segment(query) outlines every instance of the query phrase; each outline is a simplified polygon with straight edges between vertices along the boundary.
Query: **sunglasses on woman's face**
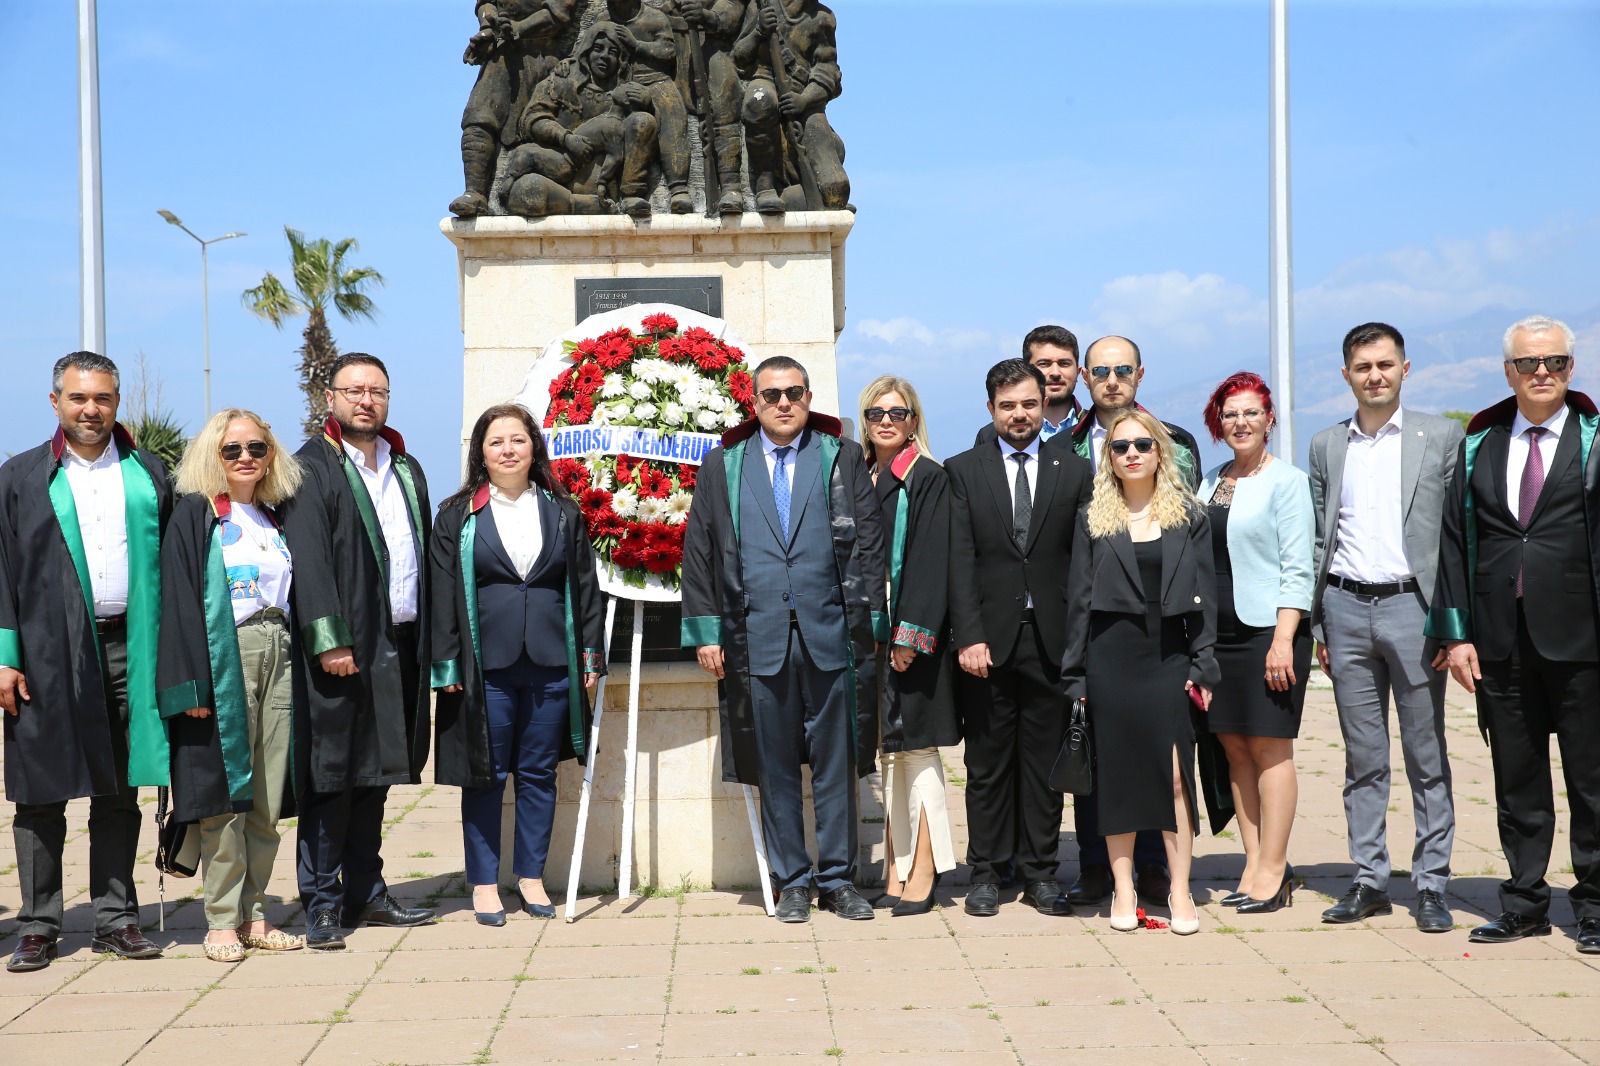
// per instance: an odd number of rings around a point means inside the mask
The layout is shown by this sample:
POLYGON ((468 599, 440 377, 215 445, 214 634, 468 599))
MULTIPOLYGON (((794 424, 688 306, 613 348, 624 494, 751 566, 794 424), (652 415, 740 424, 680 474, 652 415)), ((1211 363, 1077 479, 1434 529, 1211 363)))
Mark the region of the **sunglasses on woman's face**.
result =
POLYGON ((897 406, 891 408, 875 407, 867 408, 863 415, 868 423, 878 424, 887 416, 892 423, 903 423, 913 413, 910 408, 897 406))
POLYGON ((807 390, 804 385, 794 385, 783 389, 773 387, 760 390, 758 394, 763 401, 768 404, 775 404, 779 402, 780 398, 785 397, 792 403, 797 403, 803 399, 807 390))
POLYGON ((1129 439, 1114 439, 1109 442, 1112 453, 1117 456, 1125 456, 1131 446, 1139 455, 1149 454, 1154 448, 1157 441, 1149 436, 1129 439))
POLYGON ((253 440, 243 444, 234 441, 221 446, 219 453, 223 460, 231 462, 237 461, 247 452, 252 459, 263 459, 269 454, 269 446, 265 441, 253 440))

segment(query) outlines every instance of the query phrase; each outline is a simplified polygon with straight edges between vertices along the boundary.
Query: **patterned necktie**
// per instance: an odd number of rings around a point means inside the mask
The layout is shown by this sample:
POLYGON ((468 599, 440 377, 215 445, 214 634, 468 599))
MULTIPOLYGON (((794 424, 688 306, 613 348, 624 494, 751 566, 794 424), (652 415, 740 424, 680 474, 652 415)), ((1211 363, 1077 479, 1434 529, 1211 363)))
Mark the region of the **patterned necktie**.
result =
POLYGON ((790 499, 790 486, 786 469, 786 458, 792 449, 789 445, 773 449, 775 464, 773 474, 773 489, 774 501, 785 540, 789 537, 790 499))
MULTIPOLYGON (((1530 427, 1526 432, 1529 443, 1529 450, 1522 474, 1519 488, 1518 515, 1519 522, 1526 530, 1545 482, 1545 466, 1539 443, 1542 435, 1548 431, 1542 427, 1530 427)), ((1523 573, 1519 566, 1516 595, 1520 598, 1523 594, 1523 573)))
POLYGON ((1019 550, 1026 551, 1029 527, 1033 510, 1031 492, 1026 472, 1026 464, 1029 458, 1028 454, 1023 452, 1015 452, 1009 457, 1017 463, 1014 492, 1013 536, 1019 550))

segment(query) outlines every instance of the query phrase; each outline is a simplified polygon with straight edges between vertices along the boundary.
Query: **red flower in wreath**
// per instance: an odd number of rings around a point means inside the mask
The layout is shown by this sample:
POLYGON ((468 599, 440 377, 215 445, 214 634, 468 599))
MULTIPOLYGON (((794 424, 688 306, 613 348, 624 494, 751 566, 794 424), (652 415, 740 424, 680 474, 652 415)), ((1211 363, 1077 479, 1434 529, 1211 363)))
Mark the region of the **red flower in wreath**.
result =
POLYGON ((691 464, 683 464, 678 467, 678 475, 677 479, 679 487, 686 490, 694 490, 699 466, 691 464))
POLYGON ((604 334, 598 339, 594 359, 604 370, 612 370, 620 368, 632 359, 636 347, 630 331, 624 328, 604 334))
POLYGON ((645 330, 653 335, 671 332, 675 332, 680 324, 670 314, 659 313, 644 317, 642 324, 645 330))
POLYGON ((717 344, 703 344, 695 347, 693 357, 696 364, 701 370, 710 371, 722 370, 729 365, 729 358, 717 344))
POLYGON ((631 484, 634 480, 635 468, 643 462, 625 454, 617 456, 616 465, 616 478, 619 485, 631 484))
POLYGON ((754 400, 753 379, 750 374, 743 370, 733 370, 728 377, 729 392, 733 399, 748 409, 752 407, 754 400))
POLYGON ((613 538, 620 537, 626 529, 625 522, 608 504, 587 518, 589 533, 592 538, 613 538))
POLYGON ((578 497, 580 506, 586 516, 591 516, 603 509, 610 507, 612 500, 612 493, 600 488, 592 486, 581 492, 578 497))
POLYGON ((560 397, 562 393, 567 391, 572 387, 575 376, 574 368, 568 368, 560 373, 549 385, 549 394, 553 400, 560 397))
POLYGON ((673 487, 671 478, 661 470, 645 467, 637 473, 639 492, 642 497, 661 499, 670 495, 673 487))
POLYGON ((658 353, 661 358, 670 362, 682 362, 692 358, 692 349, 675 338, 663 338, 658 344, 658 353))
POLYGON ((571 380, 572 389, 577 396, 586 397, 598 390, 604 383, 605 373, 596 363, 585 363, 576 369, 576 373, 571 380))

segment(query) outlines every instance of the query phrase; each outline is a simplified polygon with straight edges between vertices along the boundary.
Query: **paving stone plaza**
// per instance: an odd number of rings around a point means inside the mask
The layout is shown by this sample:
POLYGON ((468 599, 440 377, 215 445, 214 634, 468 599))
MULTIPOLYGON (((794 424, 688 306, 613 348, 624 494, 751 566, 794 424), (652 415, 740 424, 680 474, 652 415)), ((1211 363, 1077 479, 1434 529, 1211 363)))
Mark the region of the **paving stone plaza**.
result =
MULTIPOLYGON (((1563 798, 1554 864, 1556 935, 1505 946, 1467 945, 1467 928, 1500 912, 1494 887, 1505 871, 1497 840, 1487 749, 1478 738, 1469 696, 1452 687, 1449 714, 1458 820, 1450 898, 1458 928, 1441 936, 1418 933, 1408 911, 1412 890, 1397 868, 1394 915, 1351 926, 1322 926, 1318 913, 1349 884, 1340 793, 1343 754, 1330 692, 1312 690, 1298 747, 1301 798, 1290 854, 1306 883, 1291 909, 1243 921, 1213 902, 1232 889, 1241 861, 1232 839, 1201 838, 1195 868, 1201 935, 1110 931, 1105 913, 1048 919, 1006 897, 998 918, 974 919, 961 912, 962 883, 941 884, 939 910, 922 917, 853 922, 818 913, 807 926, 782 925, 764 916, 755 893, 651 886, 645 898, 585 897, 575 924, 513 916, 504 929, 478 927, 462 885, 458 795, 452 788, 394 788, 384 857, 395 895, 439 907, 438 924, 410 930, 358 929, 344 952, 253 955, 231 968, 204 959, 197 882, 168 882, 164 933, 157 930, 156 882, 148 854, 141 856, 143 922, 167 957, 140 963, 90 954, 85 800, 75 803, 67 859, 67 928, 60 961, 38 973, 0 974, 0 1065, 73 1066, 190 1062, 322 1066, 558 1062, 864 1062, 926 1066, 1313 1063, 1319 1066, 1600 1062, 1600 971, 1573 949, 1563 798)), ((0 950, 10 951, 18 899, 8 804, 0 817, 0 950)), ((1410 805, 1396 744, 1390 839, 1398 869, 1410 851, 1410 805)), ((274 877, 277 893, 294 893, 291 828, 274 877)), ((1070 817, 1063 829, 1064 881, 1075 875, 1070 817)), ((272 918, 299 932, 299 904, 284 904, 272 918)), ((960 749, 948 752, 952 793, 961 793, 960 749)), ((960 795, 951 796, 959 856, 964 844, 960 795)))

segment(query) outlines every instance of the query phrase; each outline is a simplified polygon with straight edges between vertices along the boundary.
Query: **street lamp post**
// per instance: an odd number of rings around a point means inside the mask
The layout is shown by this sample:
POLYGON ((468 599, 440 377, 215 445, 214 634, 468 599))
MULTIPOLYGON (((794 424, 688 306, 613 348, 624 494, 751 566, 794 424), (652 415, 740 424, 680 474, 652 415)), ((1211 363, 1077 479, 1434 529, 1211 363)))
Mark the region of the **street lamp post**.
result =
POLYGON ((211 367, 209 337, 208 249, 210 244, 246 236, 245 232, 230 232, 216 238, 203 239, 183 224, 179 218, 166 209, 158 209, 158 214, 167 222, 180 228, 200 245, 202 264, 203 327, 204 343, 204 390, 205 412, 208 418, 211 413, 211 367))

